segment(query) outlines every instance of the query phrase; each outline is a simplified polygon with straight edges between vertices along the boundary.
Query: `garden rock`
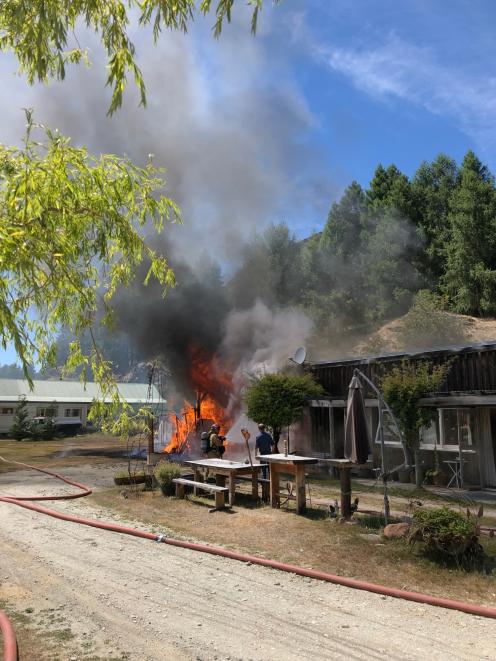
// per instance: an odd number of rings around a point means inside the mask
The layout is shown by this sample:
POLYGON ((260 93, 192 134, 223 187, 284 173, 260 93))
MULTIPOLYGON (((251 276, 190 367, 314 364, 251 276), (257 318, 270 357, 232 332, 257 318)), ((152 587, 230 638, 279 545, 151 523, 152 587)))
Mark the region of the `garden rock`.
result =
POLYGON ((408 535, 410 524, 404 522, 402 523, 390 524, 386 526, 383 531, 383 536, 387 539, 395 539, 404 538, 408 535))

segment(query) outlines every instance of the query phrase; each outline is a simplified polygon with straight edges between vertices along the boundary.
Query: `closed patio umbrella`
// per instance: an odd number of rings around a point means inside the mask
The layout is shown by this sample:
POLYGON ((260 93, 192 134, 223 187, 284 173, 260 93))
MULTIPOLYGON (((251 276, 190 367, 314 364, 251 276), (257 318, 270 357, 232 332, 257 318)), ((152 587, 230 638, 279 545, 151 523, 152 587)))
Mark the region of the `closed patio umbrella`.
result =
POLYGON ((344 456, 352 463, 363 464, 367 462, 371 447, 370 436, 366 418, 366 415, 361 383, 357 376, 354 376, 349 386, 349 390, 347 404, 347 413, 345 431, 344 456))

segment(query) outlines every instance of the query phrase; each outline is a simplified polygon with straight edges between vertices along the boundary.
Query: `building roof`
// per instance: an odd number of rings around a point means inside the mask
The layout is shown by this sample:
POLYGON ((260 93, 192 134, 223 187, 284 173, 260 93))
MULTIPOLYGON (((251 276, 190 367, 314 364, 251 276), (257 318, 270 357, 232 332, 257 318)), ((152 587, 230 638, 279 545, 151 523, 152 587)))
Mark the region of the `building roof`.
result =
POLYGON ((311 366, 316 368, 336 365, 355 364, 366 364, 378 361, 398 360, 416 358, 450 355, 463 353, 496 351, 496 342, 476 343, 468 345, 460 345, 441 347, 423 350, 414 350, 407 352, 386 353, 368 356, 345 357, 328 361, 313 362, 311 366))
MULTIPOLYGON (((90 403, 95 399, 101 399, 101 391, 99 385, 93 382, 88 382, 84 384, 79 381, 63 381, 57 380, 51 381, 37 380, 33 381, 33 389, 31 389, 27 381, 19 379, 0 379, 0 401, 7 402, 17 401, 20 397, 24 396, 28 402, 56 402, 90 403)), ((121 398, 131 404, 165 404, 166 400, 161 398, 156 387, 152 386, 150 392, 148 383, 118 383, 117 385, 121 398)))

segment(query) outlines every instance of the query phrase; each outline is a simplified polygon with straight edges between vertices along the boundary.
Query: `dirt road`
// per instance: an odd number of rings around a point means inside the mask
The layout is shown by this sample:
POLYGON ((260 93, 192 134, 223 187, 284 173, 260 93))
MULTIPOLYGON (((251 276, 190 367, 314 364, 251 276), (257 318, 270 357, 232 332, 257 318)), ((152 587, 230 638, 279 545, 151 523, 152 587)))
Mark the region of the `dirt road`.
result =
MULTIPOLYGON (((366 593, 258 567, 63 522, 0 503, 0 597, 20 611, 32 609, 32 619, 42 627, 56 626, 72 630, 73 637, 60 638, 60 659, 91 659, 173 660, 364 659, 495 659, 496 621, 366 593)), ((1 475, 0 492, 14 494, 65 491, 47 478, 23 473, 1 475)), ((55 508, 91 518, 112 519, 111 515, 81 500, 52 504, 55 508)))

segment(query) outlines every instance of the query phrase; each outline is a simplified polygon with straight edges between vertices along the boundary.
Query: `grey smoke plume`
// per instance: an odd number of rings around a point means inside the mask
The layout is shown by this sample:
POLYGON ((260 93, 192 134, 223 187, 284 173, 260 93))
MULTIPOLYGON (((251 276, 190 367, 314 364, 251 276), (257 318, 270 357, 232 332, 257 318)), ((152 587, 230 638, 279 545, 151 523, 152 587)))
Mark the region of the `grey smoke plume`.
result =
POLYGON ((304 144, 303 138, 316 122, 284 62, 285 46, 282 35, 271 30, 271 12, 266 12, 256 39, 249 34, 249 24, 245 13, 225 30, 220 41, 213 40, 208 19, 193 27, 187 35, 165 32, 154 48, 150 32, 137 31, 134 38, 147 87, 148 108, 141 108, 131 80, 122 107, 112 118, 106 117, 110 91, 105 89, 105 64, 98 42, 91 33, 82 42, 89 45, 93 68, 71 68, 64 82, 28 88, 15 81, 14 99, 0 111, 10 122, 10 128, 0 127, 0 141, 18 143, 24 118, 21 107, 34 106, 36 119, 72 137, 75 143, 86 144, 91 151, 126 154, 137 162, 145 162, 151 152, 156 164, 167 168, 168 192, 179 204, 184 214, 185 225, 166 228, 175 254, 188 261, 208 248, 229 268, 237 262, 240 244, 255 231, 282 217, 306 218, 310 212, 321 217, 335 189, 322 173, 327 170, 322 155, 304 144), (12 125, 12 101, 18 106, 19 122, 12 125))
POLYGON ((189 34, 165 33, 154 48, 150 34, 134 35, 147 88, 148 108, 141 109, 131 81, 122 107, 113 118, 106 117, 110 91, 105 89, 105 67, 98 41, 88 32, 83 43, 90 46, 93 68, 70 68, 65 82, 27 88, 24 81, 12 80, 14 95, 0 113, 8 122, 0 122, 0 141, 18 143, 23 123, 22 107, 34 106, 36 119, 71 136, 75 144, 85 144, 90 151, 122 153, 143 164, 152 152, 156 164, 167 168, 167 194, 181 205, 185 225, 166 227, 163 237, 149 239, 163 247, 175 270, 179 286, 164 300, 155 286, 122 293, 117 304, 118 323, 144 359, 164 356, 182 394, 191 396, 193 386, 189 373, 191 345, 200 347, 233 363, 238 374, 263 363, 269 369, 284 363, 308 332, 311 323, 297 311, 271 311, 260 303, 242 312, 234 312, 221 283, 236 269, 245 241, 279 218, 293 219, 322 218, 337 190, 325 175, 327 165, 321 153, 305 144, 304 137, 316 122, 287 67, 287 35, 272 28, 270 11, 264 13, 256 39, 251 36, 245 14, 225 29, 219 42, 212 39, 209 22, 193 27, 189 34), (18 120, 12 111, 18 106, 18 120))
POLYGON ((235 381, 240 382, 244 380, 244 373, 257 375, 264 372, 274 372, 285 366, 297 347, 306 344, 313 330, 313 323, 304 312, 291 308, 271 310, 259 299, 251 308, 232 312, 228 316, 225 323, 225 333, 222 343, 221 352, 230 358, 238 366, 235 375, 235 381))

